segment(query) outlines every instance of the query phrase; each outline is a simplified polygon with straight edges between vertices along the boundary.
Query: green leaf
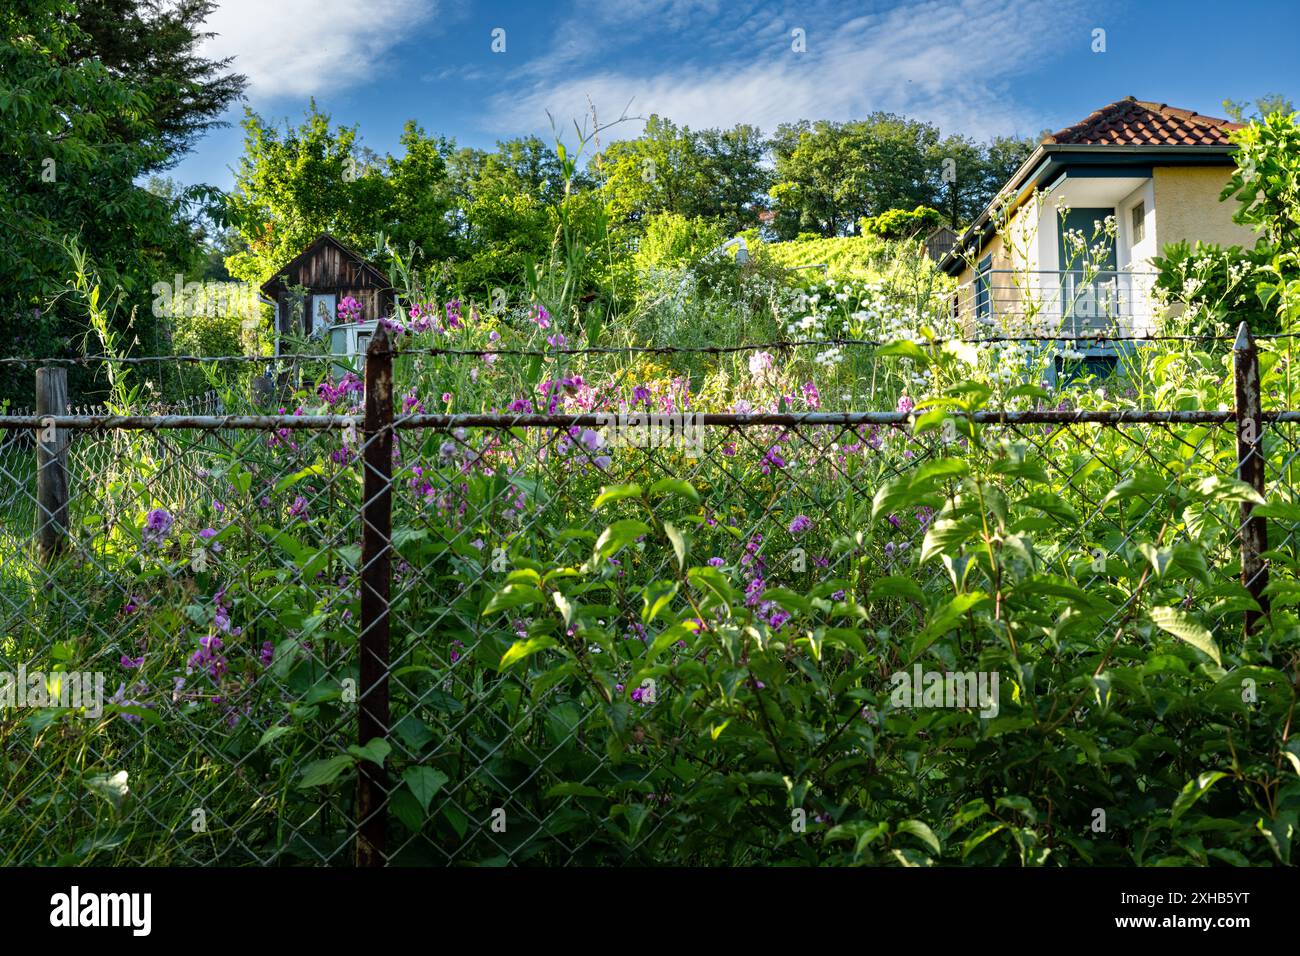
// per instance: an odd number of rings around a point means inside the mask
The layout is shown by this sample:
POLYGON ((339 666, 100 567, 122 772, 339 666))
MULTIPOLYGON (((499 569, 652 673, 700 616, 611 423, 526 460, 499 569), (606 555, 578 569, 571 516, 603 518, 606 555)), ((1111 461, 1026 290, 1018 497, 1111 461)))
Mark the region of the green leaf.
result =
POLYGON ((1201 774, 1195 779, 1188 782, 1174 802, 1171 812, 1171 820, 1175 822, 1188 810, 1219 780, 1229 775, 1225 772, 1219 771, 1208 771, 1201 774))
POLYGON ((919 560, 923 564, 935 555, 944 554, 955 556, 960 553, 962 546, 980 532, 979 524, 971 517, 956 518, 938 518, 930 522, 923 540, 919 560))
POLYGON ((345 770, 353 766, 356 758, 348 754, 342 754, 333 757, 315 761, 304 768, 299 785, 303 788, 327 785, 331 783, 345 770))
POLYGON ((855 840, 854 855, 859 857, 867 846, 888 832, 888 824, 883 822, 852 821, 847 823, 837 825, 831 828, 825 835, 826 842, 831 842, 843 840, 855 840))
POLYGON ((272 742, 280 737, 292 732, 294 728, 288 725, 279 725, 270 728, 262 734, 257 744, 254 748, 255 751, 272 742))
POLYGON ((353 745, 348 746, 348 753, 359 760, 363 759, 382 767, 385 760, 392 750, 391 744, 383 738, 373 738, 365 746, 353 745))
POLYGON ((1263 505, 1266 500, 1253 487, 1238 479, 1215 475, 1202 478, 1193 486, 1193 490, 1200 495, 1220 503, 1243 503, 1247 502, 1263 505))
POLYGON ((737 595, 726 576, 716 568, 709 566, 700 566, 689 569, 687 573, 688 579, 694 586, 713 592, 721 601, 729 605, 734 605, 737 599, 737 595))
POLYGON ((322 474, 324 469, 319 465, 313 465, 281 478, 276 483, 274 487, 275 493, 281 493, 306 478, 322 474))
POLYGON ((559 591, 555 591, 551 593, 555 605, 560 612, 566 626, 571 626, 573 615, 573 607, 567 596, 559 591))
POLYGON ((106 773, 95 775, 85 779, 84 783, 91 792, 109 801, 116 810, 120 810, 122 804, 129 795, 128 778, 128 772, 123 770, 115 773, 106 773))
POLYGON ((875 353, 878 357, 895 356, 905 357, 924 365, 930 365, 930 360, 927 354, 917 345, 913 342, 908 340, 896 340, 878 348, 875 353))
POLYGON ((899 824, 896 829, 896 833, 907 833, 917 837, 930 849, 935 856, 941 855, 941 845, 930 827, 922 821, 910 819, 899 824))
POLYGON ((449 779, 448 775, 433 768, 421 766, 412 766, 405 771, 402 778, 426 814, 433 798, 449 779))
POLYGON ((498 668, 503 670, 533 654, 548 648, 557 646, 557 642, 549 636, 539 636, 515 642, 503 655, 498 668))
POLYGON ((677 594, 678 586, 675 582, 661 581, 650 583, 643 592, 643 607, 641 617, 643 623, 648 624, 656 618, 670 604, 672 599, 677 594))
POLYGON ((482 616, 486 616, 517 607, 533 605, 544 602, 544 596, 538 588, 526 585, 516 584, 510 584, 494 594, 482 612, 482 616))
POLYGON ((671 522, 664 521, 664 530, 672 545, 678 561, 679 570, 684 567, 687 550, 687 545, 684 537, 679 529, 671 522))
POLYGON ((651 529, 645 523, 634 519, 624 519, 615 522, 605 529, 598 538, 595 547, 595 555, 599 558, 608 557, 616 553, 639 538, 649 533, 651 529))
POLYGON ((639 484, 632 483, 605 487, 594 502, 593 509, 598 509, 607 504, 630 498, 640 498, 644 492, 639 484))
POLYGON ((912 579, 899 576, 887 576, 874 581, 867 600, 874 602, 891 597, 899 597, 923 605, 925 601, 924 594, 920 586, 912 579))
POLYGON ((606 795, 599 789, 591 785, 574 782, 562 782, 554 785, 547 790, 545 794, 546 798, 565 797, 585 797, 605 799, 606 795))
POLYGON ((679 478, 666 477, 655 482, 650 486, 649 494, 651 498, 667 494, 685 498, 695 503, 699 503, 700 499, 697 490, 688 482, 679 478))
POLYGON ((812 604, 806 597, 791 590, 779 587, 765 589, 762 596, 763 601, 773 601, 789 612, 805 614, 810 613, 812 609, 812 604))
POLYGON ((911 645, 910 654, 912 659, 919 657, 933 642, 958 625, 965 614, 989 601, 988 596, 979 590, 956 595, 941 608, 931 614, 926 626, 917 636, 911 645))
POLYGON ((1161 606, 1151 608, 1149 613, 1152 620, 1158 627, 1201 651, 1211 658, 1217 665, 1222 666, 1220 652, 1209 631, 1186 614, 1172 607, 1161 606))

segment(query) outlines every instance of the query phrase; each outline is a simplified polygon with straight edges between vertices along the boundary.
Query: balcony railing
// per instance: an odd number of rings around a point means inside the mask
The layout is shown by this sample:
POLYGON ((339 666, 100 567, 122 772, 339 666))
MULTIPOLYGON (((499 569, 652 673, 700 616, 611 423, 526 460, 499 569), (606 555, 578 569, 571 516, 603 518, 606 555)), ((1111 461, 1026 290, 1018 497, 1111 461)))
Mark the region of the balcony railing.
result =
POLYGON ((1085 337, 1112 335, 1139 336, 1154 333, 1161 310, 1154 294, 1156 272, 1068 270, 1064 271, 988 270, 955 290, 954 314, 964 330, 970 335, 1027 335, 1085 337))

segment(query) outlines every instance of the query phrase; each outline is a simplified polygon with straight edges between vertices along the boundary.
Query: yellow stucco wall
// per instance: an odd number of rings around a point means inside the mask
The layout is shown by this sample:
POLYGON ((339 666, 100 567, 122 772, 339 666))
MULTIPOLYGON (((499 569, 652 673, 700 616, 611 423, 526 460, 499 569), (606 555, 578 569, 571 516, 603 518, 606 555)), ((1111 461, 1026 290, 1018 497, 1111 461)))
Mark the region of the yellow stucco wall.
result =
MULTIPOLYGON (((1017 262, 1006 247, 1001 234, 994 234, 980 250, 974 261, 974 267, 986 256, 992 255, 991 267, 997 274, 992 277, 990 290, 993 312, 998 315, 1013 314, 1019 310, 1021 295, 1006 272, 1025 268, 1025 263, 1017 262)), ((973 322, 975 311, 975 295, 974 282, 976 269, 969 265, 958 276, 957 300, 959 312, 973 322)), ((1026 207, 1022 207, 1013 214, 1009 226, 1013 229, 1018 218, 1024 214, 1026 207)), ((970 333, 976 331, 971 323, 966 331, 970 333)))
POLYGON ((1157 167, 1153 169, 1155 228, 1157 242, 1161 251, 1168 244, 1184 240, 1194 245, 1197 240, 1226 246, 1236 245, 1252 247, 1258 236, 1250 229, 1232 222, 1232 216, 1237 207, 1236 201, 1219 202, 1219 196, 1232 171, 1224 167, 1157 167))

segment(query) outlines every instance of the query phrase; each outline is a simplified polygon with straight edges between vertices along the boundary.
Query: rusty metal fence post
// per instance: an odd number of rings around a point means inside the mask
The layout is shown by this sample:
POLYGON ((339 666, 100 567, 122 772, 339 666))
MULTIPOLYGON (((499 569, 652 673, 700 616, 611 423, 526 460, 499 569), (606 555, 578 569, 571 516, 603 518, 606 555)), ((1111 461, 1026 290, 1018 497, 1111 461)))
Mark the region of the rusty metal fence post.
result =
MULTIPOLYGON (((386 737, 389 727, 389 623, 393 429, 392 357, 387 332, 380 326, 368 347, 365 368, 365 413, 362 456, 363 478, 360 626, 359 638, 358 743, 363 747, 373 739, 386 737)), ((363 759, 358 765, 356 865, 365 867, 382 866, 385 862, 387 811, 387 775, 383 768, 363 759)))
MULTIPOLYGON (((1256 346, 1247 324, 1243 321, 1239 326, 1233 349, 1237 442, 1238 478, 1263 495, 1265 490, 1265 460, 1262 450, 1262 404, 1260 370, 1256 346)), ((1268 583, 1268 567, 1262 555, 1268 550, 1266 518, 1253 514, 1255 505, 1249 501, 1241 503, 1241 582, 1260 606, 1260 611, 1247 610, 1245 614, 1245 632, 1248 636, 1256 627, 1261 617, 1269 613, 1269 602, 1265 590, 1268 583)))
POLYGON ((70 436, 67 430, 44 424, 47 416, 62 416, 67 414, 67 371, 63 368, 43 367, 36 370, 36 414, 43 419, 36 435, 36 493, 37 507, 36 530, 41 561, 49 561, 67 547, 69 490, 67 472, 67 447, 70 436))

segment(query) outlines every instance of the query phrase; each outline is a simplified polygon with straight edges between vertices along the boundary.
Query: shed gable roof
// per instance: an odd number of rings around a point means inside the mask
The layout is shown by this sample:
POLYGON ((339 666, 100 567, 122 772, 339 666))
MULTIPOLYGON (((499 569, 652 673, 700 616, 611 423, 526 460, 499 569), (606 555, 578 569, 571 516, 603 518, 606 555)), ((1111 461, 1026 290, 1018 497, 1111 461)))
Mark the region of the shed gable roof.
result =
POLYGON ((295 273, 327 246, 333 246, 345 257, 355 264, 360 274, 364 274, 372 284, 381 289, 390 289, 389 279, 383 272, 358 253, 329 233, 322 233, 300 253, 275 271, 272 277, 261 286, 261 290, 264 295, 271 295, 284 289, 285 285, 283 278, 286 274, 295 273))

